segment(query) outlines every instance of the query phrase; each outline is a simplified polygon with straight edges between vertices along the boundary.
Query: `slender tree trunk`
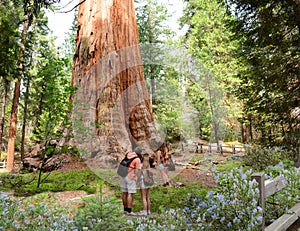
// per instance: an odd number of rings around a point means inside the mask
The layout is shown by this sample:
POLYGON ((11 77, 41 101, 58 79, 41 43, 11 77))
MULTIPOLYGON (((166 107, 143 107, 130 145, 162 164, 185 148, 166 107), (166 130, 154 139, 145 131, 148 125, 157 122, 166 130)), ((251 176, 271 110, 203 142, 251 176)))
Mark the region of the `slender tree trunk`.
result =
POLYGON ((20 92, 21 83, 23 72, 23 66, 25 50, 25 44, 27 36, 27 34, 29 26, 29 16, 27 10, 25 13, 24 19, 24 23, 22 33, 22 39, 20 44, 19 65, 19 70, 17 82, 15 84, 13 100, 11 118, 10 124, 10 128, 8 142, 7 163, 6 169, 8 170, 12 170, 14 166, 14 162, 15 142, 16 130, 17 120, 18 106, 19 102, 20 92))
POLYGON ((21 160, 23 163, 24 158, 25 148, 25 144, 26 128, 27 118, 28 104, 29 94, 30 80, 28 79, 26 83, 26 89, 24 103, 23 117, 22 128, 21 146, 21 160))
POLYGON ((291 3, 292 6, 296 16, 297 16, 295 20, 298 30, 298 34, 300 31, 300 0, 292 0, 291 3))
POLYGON ((219 136, 218 131, 219 127, 218 125, 217 116, 215 112, 214 105, 212 97, 213 97, 213 91, 212 91, 210 86, 208 86, 209 102, 210 108, 212 119, 212 127, 213 129, 215 142, 217 143, 217 150, 219 147, 219 136))
POLYGON ((249 129, 250 139, 250 143, 254 142, 253 141, 253 132, 252 119, 252 115, 250 115, 249 118, 249 129))
POLYGON ((5 114, 7 102, 8 95, 8 91, 10 82, 6 80, 4 82, 4 87, 2 103, 1 113, 0 124, 0 155, 2 151, 3 139, 4 130, 5 120, 5 114))
MULTIPOLYGON (((156 99, 155 95, 156 93, 155 88, 156 90, 155 84, 155 80, 154 76, 151 76, 150 80, 151 90, 151 104, 154 105, 156 104, 156 99)), ((150 70, 152 69, 152 65, 150 68, 150 70)), ((151 74, 152 71, 150 71, 151 74)))
POLYGON ((247 143, 248 140, 247 135, 247 126, 243 123, 241 123, 241 131, 242 135, 241 133, 242 137, 242 141, 243 143, 247 143))
MULTIPOLYGON (((154 64, 150 64, 149 68, 150 68, 149 72, 150 76, 150 80, 151 100, 151 104, 154 105, 156 104, 155 95, 155 78, 154 74, 155 70, 154 64)), ((152 22, 151 4, 151 0, 146 1, 148 2, 147 10, 148 12, 148 18, 147 22, 148 26, 147 28, 148 28, 149 39, 148 41, 150 45, 153 44, 153 39, 152 22)), ((152 53, 151 51, 150 56, 150 60, 153 60, 152 53)))
POLYGON ((78 89, 74 98, 73 122, 73 129, 77 145, 85 150, 87 155, 97 155, 119 153, 139 145, 152 155, 160 141, 154 125, 149 98, 144 78, 138 40, 138 35, 133 0, 124 1, 114 0, 107 0, 97 1, 87 0, 79 6, 78 17, 78 25, 72 82, 78 89), (80 125, 75 126, 78 121, 82 121, 80 125))
MULTIPOLYGON (((43 112, 43 103, 44 95, 45 94, 41 93, 38 103, 38 112, 36 116, 37 116, 38 119, 42 114, 43 112)), ((41 124, 40 125, 40 120, 37 120, 34 127, 33 134, 38 134, 37 130, 38 130, 41 124)), ((39 139, 42 137, 38 136, 38 140, 39 139)))

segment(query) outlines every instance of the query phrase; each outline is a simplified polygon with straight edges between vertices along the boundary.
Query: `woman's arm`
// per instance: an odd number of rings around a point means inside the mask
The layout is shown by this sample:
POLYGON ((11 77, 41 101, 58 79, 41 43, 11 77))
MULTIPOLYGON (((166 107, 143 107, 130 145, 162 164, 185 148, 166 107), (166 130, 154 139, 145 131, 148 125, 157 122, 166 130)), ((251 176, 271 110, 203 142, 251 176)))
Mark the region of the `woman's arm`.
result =
POLYGON ((158 166, 161 162, 161 151, 159 151, 161 150, 157 151, 157 164, 158 166))

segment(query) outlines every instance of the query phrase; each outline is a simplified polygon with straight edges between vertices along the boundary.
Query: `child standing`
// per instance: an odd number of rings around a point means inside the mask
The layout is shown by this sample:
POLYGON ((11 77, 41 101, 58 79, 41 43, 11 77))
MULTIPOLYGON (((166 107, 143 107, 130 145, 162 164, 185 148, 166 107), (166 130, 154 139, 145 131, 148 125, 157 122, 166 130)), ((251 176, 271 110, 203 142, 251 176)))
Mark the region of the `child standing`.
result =
POLYGON ((143 173, 145 174, 146 171, 150 171, 149 156, 147 153, 142 156, 142 169, 140 179, 140 187, 141 197, 143 205, 143 210, 138 213, 138 215, 143 216, 151 215, 150 214, 150 199, 149 195, 151 186, 149 186, 145 185, 143 173))
POLYGON ((168 186, 170 185, 169 181, 170 181, 167 173, 168 169, 167 164, 168 166, 169 160, 168 149, 166 145, 164 143, 156 153, 157 159, 157 167, 161 175, 163 183, 162 185, 164 186, 168 186))

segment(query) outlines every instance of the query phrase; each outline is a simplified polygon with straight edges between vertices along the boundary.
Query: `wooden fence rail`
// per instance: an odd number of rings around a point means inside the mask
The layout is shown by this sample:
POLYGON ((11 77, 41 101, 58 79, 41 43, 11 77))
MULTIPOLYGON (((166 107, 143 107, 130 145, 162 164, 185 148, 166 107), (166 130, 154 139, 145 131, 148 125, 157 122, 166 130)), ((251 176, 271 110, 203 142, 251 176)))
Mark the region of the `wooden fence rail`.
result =
POLYGON ((4 161, 0 162, 0 169, 3 168, 7 167, 6 166, 6 160, 2 160, 4 161))
POLYGON ((265 224, 265 199, 270 196, 274 194, 284 188, 287 184, 287 180, 282 176, 280 176, 270 180, 265 180, 265 177, 263 173, 254 173, 252 176, 253 180, 254 179, 258 182, 259 186, 260 196, 260 205, 262 208, 262 230, 265 231, 284 231, 288 229, 292 224, 300 218, 300 203, 297 204, 293 207, 286 213, 273 222, 273 223, 266 227, 265 224))
POLYGON ((226 153, 230 153, 235 154, 238 152, 244 152, 245 150, 245 146, 233 145, 228 146, 230 145, 218 144, 220 145, 212 144, 205 145, 203 144, 198 144, 195 149, 195 153, 204 153, 205 150, 210 153, 214 150, 219 153, 221 154, 226 153))

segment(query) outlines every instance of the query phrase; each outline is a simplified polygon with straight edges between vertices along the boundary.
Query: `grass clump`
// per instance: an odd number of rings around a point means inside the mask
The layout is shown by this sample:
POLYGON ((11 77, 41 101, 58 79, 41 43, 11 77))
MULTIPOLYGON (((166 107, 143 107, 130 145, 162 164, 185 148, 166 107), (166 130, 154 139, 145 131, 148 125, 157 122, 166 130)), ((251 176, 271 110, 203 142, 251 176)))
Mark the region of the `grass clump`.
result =
POLYGON ((67 172, 59 172, 57 171, 49 173, 43 173, 42 182, 39 188, 37 188, 37 174, 10 174, 0 175, 0 181, 3 183, 0 187, 0 191, 8 191, 13 190, 16 195, 30 195, 43 192, 51 191, 55 192, 73 190, 83 190, 89 193, 95 193, 97 184, 101 181, 92 171, 88 169, 82 170, 74 170, 67 172))
POLYGON ((225 173, 223 172, 229 172, 233 169, 238 168, 242 166, 243 166, 243 162, 239 160, 227 160, 223 162, 222 162, 215 166, 217 171, 225 173))
MULTIPOLYGON (((189 195, 205 195, 209 189, 203 188, 202 184, 198 183, 196 184, 192 184, 186 185, 182 187, 169 187, 155 186, 150 189, 151 211, 154 213, 164 213, 166 210, 178 208, 183 208, 185 199, 189 195)), ((134 212, 141 211, 143 207, 141 200, 141 196, 138 191, 134 196, 134 212)), ((117 191, 117 197, 119 198, 121 197, 121 193, 117 191)))

